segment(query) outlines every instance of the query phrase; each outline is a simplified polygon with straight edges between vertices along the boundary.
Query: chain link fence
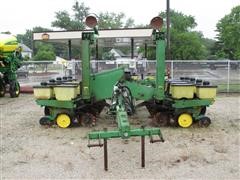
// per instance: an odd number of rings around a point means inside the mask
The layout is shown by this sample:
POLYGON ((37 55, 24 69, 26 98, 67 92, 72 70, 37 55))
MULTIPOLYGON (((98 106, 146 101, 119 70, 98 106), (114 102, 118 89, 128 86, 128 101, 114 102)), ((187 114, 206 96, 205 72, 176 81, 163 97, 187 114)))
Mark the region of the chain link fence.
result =
MULTIPOLYGON (((170 75, 172 79, 178 79, 181 77, 193 77, 199 79, 210 81, 214 85, 218 85, 218 92, 240 92, 240 60, 231 61, 229 60, 175 60, 166 61, 166 70, 170 75)), ((37 84, 42 81, 47 81, 54 78, 64 76, 72 76, 78 79, 81 79, 82 66, 81 61, 77 60, 68 61, 60 63, 55 61, 30 61, 24 62, 21 68, 17 72, 19 80, 21 84, 27 84, 32 85, 37 84)), ((129 69, 133 73, 139 75, 143 74, 144 76, 149 75, 155 75, 156 71, 156 61, 152 60, 145 60, 120 59, 116 60, 91 60, 91 69, 92 73, 100 72, 106 70, 124 66, 129 69)))

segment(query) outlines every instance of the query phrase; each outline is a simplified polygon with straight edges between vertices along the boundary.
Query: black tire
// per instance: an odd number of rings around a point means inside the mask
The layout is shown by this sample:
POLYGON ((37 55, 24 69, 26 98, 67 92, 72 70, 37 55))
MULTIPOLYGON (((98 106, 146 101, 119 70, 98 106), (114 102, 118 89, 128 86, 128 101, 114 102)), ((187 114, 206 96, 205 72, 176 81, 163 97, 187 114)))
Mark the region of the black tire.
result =
POLYGON ((47 117, 43 117, 39 120, 39 124, 43 126, 46 125, 50 125, 51 123, 49 118, 47 117))
POLYGON ((4 83, 1 83, 0 86, 0 97, 4 97, 6 92, 6 88, 4 83))
POLYGON ((20 94, 20 84, 16 81, 12 81, 11 83, 10 81, 10 86, 9 90, 10 96, 11 98, 15 98, 19 96, 20 94))
POLYGON ((201 127, 205 127, 205 128, 209 126, 211 123, 211 121, 209 117, 204 116, 200 118, 199 121, 199 126, 201 127))

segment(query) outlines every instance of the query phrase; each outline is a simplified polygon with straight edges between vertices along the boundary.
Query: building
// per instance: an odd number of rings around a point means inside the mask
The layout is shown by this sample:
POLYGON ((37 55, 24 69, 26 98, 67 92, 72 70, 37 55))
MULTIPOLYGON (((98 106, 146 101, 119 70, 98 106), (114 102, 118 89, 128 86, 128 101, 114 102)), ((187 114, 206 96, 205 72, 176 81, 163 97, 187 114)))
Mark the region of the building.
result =
POLYGON ((33 53, 32 49, 31 49, 27 46, 25 44, 19 43, 19 45, 22 49, 22 57, 25 58, 29 57, 29 59, 32 59, 32 51, 33 53))
POLYGON ((110 50, 110 54, 111 52, 114 56, 116 60, 117 59, 122 58, 127 56, 120 50, 118 49, 114 49, 114 48, 110 50))

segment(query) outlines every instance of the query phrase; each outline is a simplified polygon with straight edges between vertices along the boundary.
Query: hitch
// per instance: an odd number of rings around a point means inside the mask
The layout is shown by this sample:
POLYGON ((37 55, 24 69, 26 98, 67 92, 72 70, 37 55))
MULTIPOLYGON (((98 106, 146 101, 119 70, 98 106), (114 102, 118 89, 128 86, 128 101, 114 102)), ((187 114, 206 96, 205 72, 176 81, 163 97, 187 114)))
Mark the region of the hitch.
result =
POLYGON ((163 142, 164 142, 164 140, 161 133, 160 128, 147 128, 143 126, 140 128, 134 128, 132 129, 128 120, 128 115, 127 110, 129 110, 130 109, 126 107, 131 107, 132 105, 132 100, 130 91, 124 86, 120 83, 118 82, 114 88, 111 107, 109 108, 110 112, 116 116, 116 120, 118 125, 118 129, 116 130, 109 130, 109 132, 106 128, 102 131, 94 131, 89 133, 88 136, 89 142, 88 147, 103 147, 104 149, 104 170, 107 171, 108 169, 108 157, 107 144, 107 140, 111 138, 118 138, 127 139, 134 136, 141 136, 141 167, 145 168, 145 136, 149 136, 150 138, 150 143, 163 142), (90 140, 98 140, 98 144, 90 144, 90 140), (154 140, 152 136, 157 136, 160 138, 154 140), (101 139, 103 139, 103 144, 101 143, 101 139))
POLYGON ((134 136, 141 136, 141 167, 144 168, 145 166, 145 136, 149 136, 150 138, 150 143, 164 142, 161 132, 159 128, 141 128, 137 129, 130 129, 129 132, 123 132, 129 136, 126 138, 123 137, 126 137, 121 135, 124 133, 117 130, 115 131, 106 131, 108 130, 101 131, 97 131, 91 132, 88 134, 89 142, 88 146, 89 148, 96 147, 103 147, 104 149, 104 170, 107 171, 108 171, 108 155, 107 144, 107 140, 111 138, 119 138, 126 139, 129 137, 134 136), (90 144, 90 140, 91 140, 94 139, 98 140, 98 143, 92 144, 90 144), (154 140, 153 135, 157 135, 159 138, 160 139, 155 139, 154 140), (102 144, 101 139, 103 139, 103 143, 102 144))

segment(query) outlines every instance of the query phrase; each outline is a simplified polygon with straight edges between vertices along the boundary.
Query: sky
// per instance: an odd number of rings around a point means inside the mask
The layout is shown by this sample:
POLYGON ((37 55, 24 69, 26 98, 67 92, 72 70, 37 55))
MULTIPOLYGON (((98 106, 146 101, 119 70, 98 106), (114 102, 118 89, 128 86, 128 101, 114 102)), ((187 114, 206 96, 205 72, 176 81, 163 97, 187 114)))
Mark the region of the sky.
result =
MULTIPOLYGON (((55 11, 65 10, 70 11, 75 0, 1 0, 0 7, 0 32, 10 31, 13 34, 23 34, 26 30, 36 26, 40 26, 48 28, 51 28, 51 23, 55 18, 55 11)), ((195 30, 203 32, 204 36, 208 38, 214 38, 216 35, 216 24, 224 15, 229 14, 234 6, 240 5, 240 0, 170 0, 170 7, 185 14, 194 16, 197 23, 198 24, 195 30)), ((131 17, 135 20, 136 24, 148 24, 152 17, 156 16, 161 11, 165 11, 166 7, 166 0, 79 0, 79 2, 84 2, 86 6, 90 7, 90 12, 97 14, 102 11, 117 12, 115 13, 124 12, 127 17, 131 17)))

